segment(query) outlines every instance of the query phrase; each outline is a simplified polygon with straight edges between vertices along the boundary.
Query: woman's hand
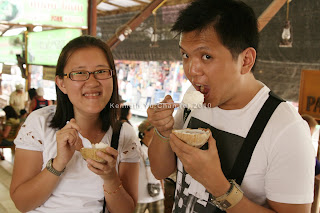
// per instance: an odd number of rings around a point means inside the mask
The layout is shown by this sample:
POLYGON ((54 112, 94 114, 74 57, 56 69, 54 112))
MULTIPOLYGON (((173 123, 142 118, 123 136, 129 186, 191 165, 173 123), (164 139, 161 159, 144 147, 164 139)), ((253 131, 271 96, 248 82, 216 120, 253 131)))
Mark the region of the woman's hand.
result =
POLYGON ((56 135, 57 147, 57 156, 54 161, 58 167, 63 169, 65 167, 72 157, 75 151, 75 150, 79 150, 82 146, 82 141, 77 133, 81 130, 75 119, 71 119, 61 130, 57 131, 56 135))
POLYGON ((111 147, 107 147, 106 149, 106 153, 99 151, 97 151, 97 155, 106 161, 105 163, 100 163, 95 161, 91 159, 87 159, 88 167, 91 171, 101 176, 101 178, 105 181, 110 181, 115 178, 117 178, 116 164, 117 160, 118 154, 117 150, 116 150, 111 147))

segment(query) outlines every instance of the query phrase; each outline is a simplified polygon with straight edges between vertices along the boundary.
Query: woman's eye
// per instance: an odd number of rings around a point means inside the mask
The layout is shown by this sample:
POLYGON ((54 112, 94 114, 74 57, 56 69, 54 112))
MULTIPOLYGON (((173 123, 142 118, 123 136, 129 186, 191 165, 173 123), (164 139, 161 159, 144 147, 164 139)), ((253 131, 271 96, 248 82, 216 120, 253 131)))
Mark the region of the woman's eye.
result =
POLYGON ((211 58, 212 57, 208 55, 204 55, 203 54, 202 59, 207 60, 211 58))
POLYGON ((188 58, 188 55, 186 53, 182 53, 182 58, 188 58))

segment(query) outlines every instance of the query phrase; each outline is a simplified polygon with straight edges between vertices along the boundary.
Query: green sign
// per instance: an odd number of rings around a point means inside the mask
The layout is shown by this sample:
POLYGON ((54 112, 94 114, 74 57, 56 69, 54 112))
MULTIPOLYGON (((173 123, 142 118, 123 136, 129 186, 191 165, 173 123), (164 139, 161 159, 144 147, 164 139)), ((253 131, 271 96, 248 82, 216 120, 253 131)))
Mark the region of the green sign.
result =
POLYGON ((23 36, 21 35, 17 35, 19 36, 14 36, 0 37, 0 62, 5 63, 17 64, 17 61, 16 54, 18 54, 22 55, 23 48, 22 46, 23 44, 22 39, 23 41, 23 36))
POLYGON ((28 58, 27 60, 29 64, 41 65, 56 66, 57 61, 60 53, 63 47, 72 39, 81 35, 81 29, 60 29, 58 30, 53 30, 38 32, 30 32, 28 35, 28 58))
POLYGON ((66 27, 87 28, 87 20, 88 0, 0 0, 0 23, 21 24, 44 25, 62 27, 66 27))

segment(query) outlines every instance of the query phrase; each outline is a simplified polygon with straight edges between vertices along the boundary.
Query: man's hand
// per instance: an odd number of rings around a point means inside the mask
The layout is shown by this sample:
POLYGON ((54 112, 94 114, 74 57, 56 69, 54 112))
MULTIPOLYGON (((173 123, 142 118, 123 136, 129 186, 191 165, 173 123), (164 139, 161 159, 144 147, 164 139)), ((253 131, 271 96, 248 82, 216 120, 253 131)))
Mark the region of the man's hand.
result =
POLYGON ((170 139, 170 144, 172 149, 176 154, 182 163, 186 172, 192 176, 196 180, 200 183, 211 193, 215 196, 219 196, 225 193, 229 189, 230 185, 228 181, 225 177, 222 171, 219 157, 215 139, 210 135, 208 142, 208 150, 202 150, 198 148, 193 147, 185 143, 178 138, 173 134, 171 134, 170 139))
POLYGON ((174 119, 172 115, 175 108, 179 106, 179 104, 173 102, 171 96, 167 95, 162 102, 154 105, 149 106, 148 110, 147 111, 148 117, 148 121, 157 129, 159 133, 165 137, 169 137, 170 134, 172 130, 174 123, 174 119))

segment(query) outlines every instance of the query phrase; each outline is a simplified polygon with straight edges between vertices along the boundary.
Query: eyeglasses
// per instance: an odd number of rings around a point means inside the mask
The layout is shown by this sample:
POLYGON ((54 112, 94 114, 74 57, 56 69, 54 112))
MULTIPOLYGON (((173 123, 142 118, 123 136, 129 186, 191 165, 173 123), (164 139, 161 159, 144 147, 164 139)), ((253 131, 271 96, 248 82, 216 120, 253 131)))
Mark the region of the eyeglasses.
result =
POLYGON ((100 80, 108 79, 112 77, 113 75, 113 70, 111 69, 103 69, 101 70, 97 70, 92 72, 86 71, 73 71, 68 74, 64 74, 64 78, 69 78, 73 81, 85 81, 89 79, 91 73, 92 74, 93 74, 95 78, 95 79, 100 80))

